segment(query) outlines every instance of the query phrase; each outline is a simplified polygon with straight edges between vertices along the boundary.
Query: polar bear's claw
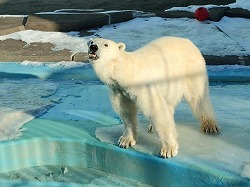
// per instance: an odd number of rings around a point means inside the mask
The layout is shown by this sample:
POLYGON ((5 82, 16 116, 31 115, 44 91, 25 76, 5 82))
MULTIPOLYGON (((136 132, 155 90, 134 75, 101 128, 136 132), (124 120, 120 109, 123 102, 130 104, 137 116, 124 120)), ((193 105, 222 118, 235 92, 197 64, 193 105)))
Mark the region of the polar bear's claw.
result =
POLYGON ((202 131, 207 134, 210 133, 219 133, 220 131, 219 127, 215 126, 210 126, 212 127, 202 127, 202 131))
POLYGON ((119 138, 118 145, 119 143, 119 147, 123 148, 127 149, 126 148, 134 146, 136 143, 136 141, 131 137, 126 137, 122 136, 119 138))
POLYGON ((175 146, 163 146, 160 151, 160 156, 163 158, 170 158, 176 156, 178 153, 178 145, 173 145, 175 146))
POLYGON ((149 133, 153 133, 153 125, 149 124, 151 125, 148 125, 148 129, 147 129, 149 133))

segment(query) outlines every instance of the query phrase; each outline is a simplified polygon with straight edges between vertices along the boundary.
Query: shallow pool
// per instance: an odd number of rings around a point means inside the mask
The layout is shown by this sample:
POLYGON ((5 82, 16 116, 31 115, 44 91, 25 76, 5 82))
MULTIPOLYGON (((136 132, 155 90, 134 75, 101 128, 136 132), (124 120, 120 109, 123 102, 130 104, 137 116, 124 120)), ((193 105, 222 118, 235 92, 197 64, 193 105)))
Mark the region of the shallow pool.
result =
POLYGON ((190 110, 184 102, 178 107, 175 118, 179 135, 180 150, 177 157, 165 160, 158 157, 158 151, 159 143, 154 134, 146 133, 147 120, 139 114, 140 123, 138 144, 134 147, 126 150, 118 148, 116 144, 118 138, 122 132, 122 127, 120 119, 113 111, 109 101, 108 88, 100 82, 89 65, 85 64, 75 64, 69 67, 64 64, 46 63, 40 64, 0 63, 0 93, 1 97, 0 106, 0 134, 1 140, 0 147, 0 186, 81 186, 85 185, 120 186, 199 186, 204 185, 208 186, 241 185, 246 186, 250 184, 250 148, 249 144, 250 122, 249 112, 250 108, 250 68, 242 66, 212 66, 208 67, 210 79, 210 88, 211 96, 222 133, 217 136, 203 134, 199 132, 198 122, 193 118, 190 110))

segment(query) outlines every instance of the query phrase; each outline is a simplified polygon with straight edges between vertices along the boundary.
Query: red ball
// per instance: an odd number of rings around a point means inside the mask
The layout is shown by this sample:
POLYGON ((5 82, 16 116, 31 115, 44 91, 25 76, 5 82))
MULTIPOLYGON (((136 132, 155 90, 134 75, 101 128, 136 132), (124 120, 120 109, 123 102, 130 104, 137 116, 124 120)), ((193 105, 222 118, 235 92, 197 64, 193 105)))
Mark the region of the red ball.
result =
POLYGON ((194 13, 195 18, 199 21, 205 21, 207 18, 208 20, 209 14, 208 10, 204 7, 200 7, 196 9, 194 13))

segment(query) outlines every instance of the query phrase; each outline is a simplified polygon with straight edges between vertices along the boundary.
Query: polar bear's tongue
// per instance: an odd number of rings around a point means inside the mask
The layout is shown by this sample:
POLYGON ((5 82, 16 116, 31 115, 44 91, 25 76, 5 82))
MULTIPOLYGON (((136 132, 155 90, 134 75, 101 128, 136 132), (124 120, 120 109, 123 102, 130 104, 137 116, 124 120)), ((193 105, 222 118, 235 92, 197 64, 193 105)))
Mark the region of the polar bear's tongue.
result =
POLYGON ((93 53, 89 53, 89 59, 97 60, 95 59, 97 59, 97 55, 93 53))

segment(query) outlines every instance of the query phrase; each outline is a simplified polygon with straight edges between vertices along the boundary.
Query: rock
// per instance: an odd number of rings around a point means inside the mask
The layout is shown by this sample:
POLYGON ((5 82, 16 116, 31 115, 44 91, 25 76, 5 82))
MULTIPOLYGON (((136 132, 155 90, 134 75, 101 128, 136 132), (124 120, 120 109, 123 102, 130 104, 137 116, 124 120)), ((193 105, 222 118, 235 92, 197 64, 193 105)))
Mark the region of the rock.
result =
POLYGON ((80 62, 88 62, 88 54, 84 52, 80 52, 76 53, 75 55, 73 55, 71 60, 73 61, 80 62))
POLYGON ((87 29, 92 28, 101 27, 109 23, 109 16, 105 14, 99 13, 84 13, 80 14, 37 14, 29 15, 25 27, 26 30, 31 29, 31 30, 52 31, 66 32, 73 31, 78 31, 87 29))
POLYGON ((183 11, 167 11, 163 12, 160 12, 156 13, 157 16, 167 18, 185 18, 183 17, 190 18, 194 18, 194 14, 193 12, 183 11))
POLYGON ((61 169, 63 174, 65 174, 69 172, 68 167, 62 167, 61 169))
POLYGON ((125 22, 133 19, 134 18, 133 13, 133 11, 110 11, 112 12, 108 12, 108 14, 110 17, 109 24, 119 23, 121 22, 125 22))
POLYGON ((228 7, 212 7, 214 8, 210 8, 209 11, 209 20, 218 22, 219 21, 225 16, 227 10, 231 8, 228 7))
POLYGON ((111 12, 89 13, 80 13, 76 14, 76 13, 53 14, 43 13, 45 14, 37 14, 29 15, 27 21, 25 25, 25 30, 32 29, 30 30, 52 31, 66 32, 73 31, 79 31, 88 29, 101 27, 108 24, 117 23, 127 21, 133 19, 133 11, 109 11, 111 12))
POLYGON ((0 35, 6 35, 11 33, 20 31, 25 30, 24 23, 24 17, 0 17, 0 35))
POLYGON ((220 56, 207 55, 203 55, 205 59, 207 65, 236 65, 234 64, 250 66, 250 56, 238 56, 234 55, 220 56))
POLYGON ((225 14, 226 16, 231 17, 239 17, 246 18, 250 18, 250 11, 246 9, 240 8, 232 8, 228 10, 227 10, 225 14))
POLYGON ((32 43, 28 45, 24 42, 19 40, 8 39, 6 40, 0 41, 0 61, 11 62, 21 62, 26 60, 29 61, 50 62, 66 61, 70 61, 71 53, 69 50, 63 49, 65 50, 55 51, 51 50, 54 46, 50 43, 32 43))

